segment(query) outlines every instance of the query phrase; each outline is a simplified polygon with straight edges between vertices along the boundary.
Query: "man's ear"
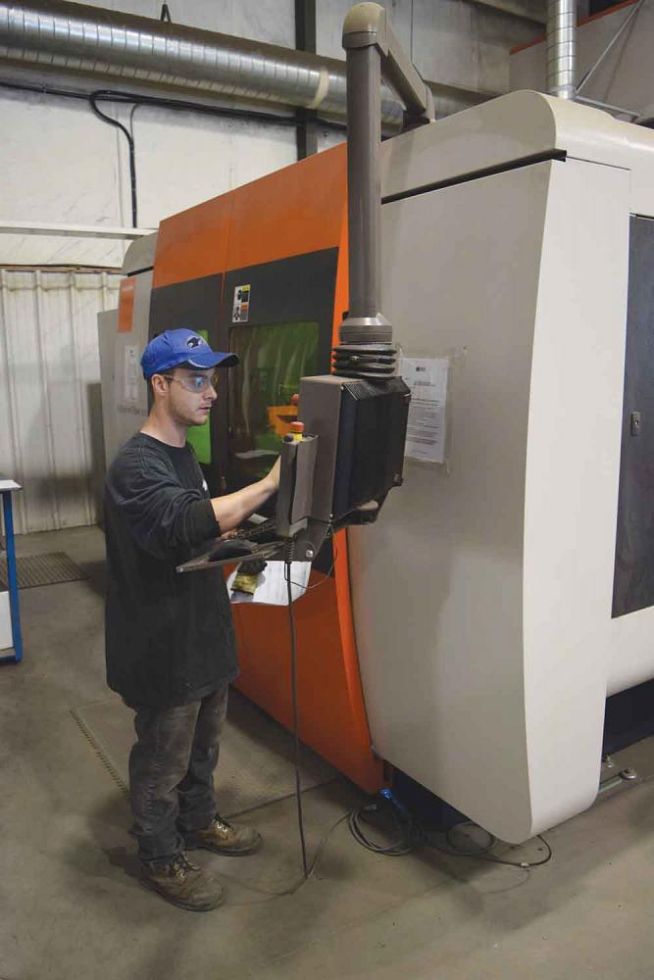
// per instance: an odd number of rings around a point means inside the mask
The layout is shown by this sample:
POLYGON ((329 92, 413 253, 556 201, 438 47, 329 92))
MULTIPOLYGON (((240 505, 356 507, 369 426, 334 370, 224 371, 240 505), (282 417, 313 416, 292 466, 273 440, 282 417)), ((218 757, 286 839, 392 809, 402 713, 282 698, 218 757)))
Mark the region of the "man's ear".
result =
POLYGON ((168 383, 166 378, 160 374, 155 374, 150 378, 150 382, 152 389, 153 396, 166 396, 168 391, 168 383))

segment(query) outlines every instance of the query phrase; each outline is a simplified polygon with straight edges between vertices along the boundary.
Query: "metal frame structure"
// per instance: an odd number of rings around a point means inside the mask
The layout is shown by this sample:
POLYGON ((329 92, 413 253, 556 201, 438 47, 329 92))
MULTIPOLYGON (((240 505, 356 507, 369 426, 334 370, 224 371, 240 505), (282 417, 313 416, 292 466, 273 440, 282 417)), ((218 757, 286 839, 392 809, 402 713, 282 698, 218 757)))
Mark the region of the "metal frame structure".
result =
POLYGON ((19 663, 23 658, 23 645, 20 621, 19 596, 13 520, 13 512, 11 495, 15 491, 23 488, 12 480, 0 479, 0 494, 2 498, 5 544, 6 548, 9 598, 13 648, 13 653, 0 656, 0 664, 7 663, 19 663))

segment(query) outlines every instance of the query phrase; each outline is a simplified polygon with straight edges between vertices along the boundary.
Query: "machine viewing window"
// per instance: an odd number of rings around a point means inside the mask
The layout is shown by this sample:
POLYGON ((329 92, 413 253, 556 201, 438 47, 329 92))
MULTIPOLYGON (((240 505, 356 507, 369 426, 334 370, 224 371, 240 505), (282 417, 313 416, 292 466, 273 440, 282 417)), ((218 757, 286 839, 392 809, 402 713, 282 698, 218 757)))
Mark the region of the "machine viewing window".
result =
POLYGON ((318 373, 318 353, 319 327, 317 322, 292 322, 263 325, 241 324, 230 329, 230 350, 239 355, 239 365, 229 372, 229 485, 232 490, 262 478, 270 468, 278 453, 280 439, 289 431, 290 423, 297 417, 297 408, 292 403, 292 398, 299 390, 300 379, 304 376, 318 373))
MULTIPOLYGON (((191 427, 188 431, 187 436, 188 441, 195 451, 199 462, 202 464, 210 465, 212 460, 210 418, 207 418, 203 425, 191 427)), ((197 332, 209 343, 208 330, 198 330, 197 332)))

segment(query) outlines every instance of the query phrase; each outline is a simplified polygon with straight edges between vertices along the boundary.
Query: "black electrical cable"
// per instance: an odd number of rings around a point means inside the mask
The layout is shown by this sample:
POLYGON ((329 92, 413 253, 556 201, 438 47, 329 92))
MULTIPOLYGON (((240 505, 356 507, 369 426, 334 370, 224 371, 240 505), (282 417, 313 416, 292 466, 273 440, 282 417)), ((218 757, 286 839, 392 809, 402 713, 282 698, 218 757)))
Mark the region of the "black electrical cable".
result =
MULTIPOLYGON (((433 833, 425 830, 416 819, 390 795, 385 799, 376 799, 347 815, 348 827, 356 841, 370 851, 387 856, 404 856, 426 846, 453 857, 470 858, 530 871, 547 863, 553 858, 552 848, 542 834, 536 837, 546 848, 546 857, 537 861, 512 861, 490 853, 498 842, 494 836, 485 830, 489 840, 481 847, 465 851, 454 843, 452 835, 455 830, 467 827, 483 830, 471 821, 464 821, 443 832, 446 847, 438 843, 433 833), (377 814, 390 819, 393 835, 389 843, 382 843, 370 837, 363 824, 373 824, 377 814)), ((388 828, 380 827, 381 831, 388 835, 388 828)))
POLYGON ((333 558, 332 563, 327 573, 324 573, 324 578, 318 582, 310 586, 305 586, 304 584, 294 581, 290 583, 303 591, 302 595, 324 586, 331 577, 335 567, 338 555, 337 550, 333 544, 333 558))
POLYGON ((546 857, 541 860, 533 862, 520 862, 510 861, 490 855, 482 855, 481 859, 489 862, 527 870, 539 867, 548 863, 553 857, 553 852, 551 846, 545 838, 540 834, 536 837, 544 844, 547 851, 546 857))
POLYGON ((464 821, 445 831, 446 847, 436 843, 430 835, 426 835, 426 844, 445 854, 456 857, 466 857, 525 870, 529 870, 547 864, 553 857, 552 848, 543 835, 539 834, 534 839, 540 840, 546 849, 546 855, 543 859, 536 861, 513 861, 498 857, 491 853, 492 849, 499 841, 487 831, 483 831, 488 835, 488 842, 482 847, 478 849, 464 850, 454 843, 452 838, 453 832, 464 827, 472 827, 476 829, 483 829, 471 821, 464 821))
MULTIPOLYGON (((126 91, 107 89, 94 93, 99 101, 104 101, 169 109, 175 111, 188 111, 206 115, 241 119, 286 127, 298 128, 299 123, 295 117, 263 112, 259 110, 210 105, 183 99, 174 99, 162 96, 152 96, 126 91)), ((89 95, 73 90, 40 84, 12 82, 0 79, 0 87, 10 90, 31 92, 48 96, 74 99, 88 102, 89 95)), ((341 132, 346 132, 346 125, 322 118, 317 120, 321 126, 341 132)))
POLYGON ((129 122, 129 128, 132 139, 134 139, 134 116, 136 111, 139 107, 138 104, 133 104, 130 111, 129 122))
POLYGON ((389 843, 381 843, 371 838, 363 827, 367 815, 371 816, 379 811, 379 805, 374 801, 358 809, 350 812, 347 816, 347 820, 350 831, 357 842, 370 851, 387 856, 404 856, 414 851, 424 843, 423 833, 417 824, 407 815, 400 815, 395 806, 390 805, 386 810, 391 816, 395 835, 389 843))
POLYGON ((304 829, 300 767, 299 713, 297 683, 297 643, 296 628, 291 585, 291 557, 285 559, 285 578, 287 586, 287 594, 289 625, 291 646, 291 689, 293 720, 294 750, 295 784, 298 824, 301 847, 304 879, 307 879, 311 870, 308 865, 304 829))
POLYGON ((224 106, 213 106, 182 99, 172 99, 161 96, 153 96, 108 89, 102 91, 103 100, 118 103, 131 104, 182 111, 193 111, 202 114, 218 116, 229 118, 240 118, 291 127, 297 126, 294 117, 281 116, 256 110, 249 110, 224 106))
POLYGON ((90 94, 88 98, 92 110, 98 118, 122 131, 128 141, 131 199, 132 223, 134 228, 138 227, 137 220, 137 192, 136 175, 135 152, 135 141, 129 130, 121 123, 117 120, 103 113, 97 106, 97 99, 106 94, 104 91, 98 91, 90 94))

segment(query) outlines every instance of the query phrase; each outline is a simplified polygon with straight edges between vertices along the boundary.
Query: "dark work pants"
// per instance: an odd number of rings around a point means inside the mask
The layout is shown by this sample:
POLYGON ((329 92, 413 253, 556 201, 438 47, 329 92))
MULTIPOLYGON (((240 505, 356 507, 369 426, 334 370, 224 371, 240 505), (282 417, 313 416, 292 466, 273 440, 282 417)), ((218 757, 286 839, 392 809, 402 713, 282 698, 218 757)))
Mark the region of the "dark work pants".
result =
POLYGON ((185 833, 207 828, 217 812, 213 773, 218 761, 220 738, 227 710, 228 684, 199 701, 168 708, 155 708, 134 706, 137 741, 131 750, 129 765, 131 805, 134 817, 132 832, 138 841, 138 853, 141 860, 149 864, 166 864, 183 850, 185 833))

